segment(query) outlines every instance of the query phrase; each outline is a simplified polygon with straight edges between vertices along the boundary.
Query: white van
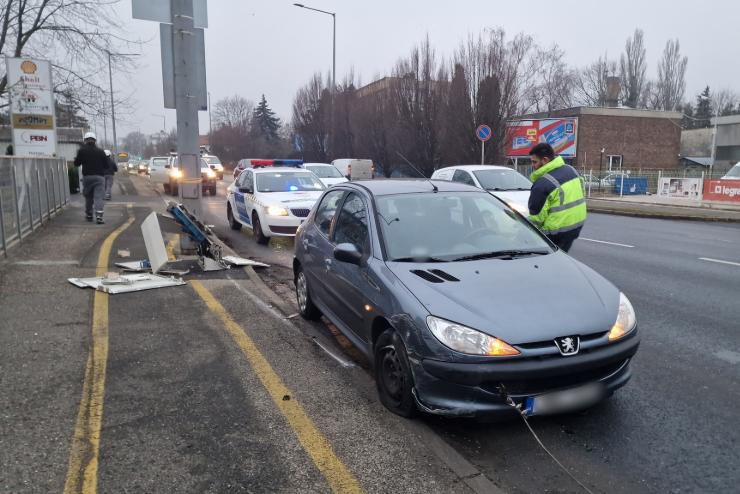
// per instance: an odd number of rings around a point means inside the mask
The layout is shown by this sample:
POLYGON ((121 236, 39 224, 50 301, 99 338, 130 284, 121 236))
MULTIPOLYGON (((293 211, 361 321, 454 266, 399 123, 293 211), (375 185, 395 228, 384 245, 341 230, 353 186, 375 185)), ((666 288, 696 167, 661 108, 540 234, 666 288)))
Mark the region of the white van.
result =
POLYGON ((372 160, 364 159, 348 159, 346 158, 333 160, 331 164, 340 171, 341 175, 350 180, 356 180, 373 179, 375 167, 372 160))
POLYGON ((738 162, 731 168, 728 171, 725 175, 720 178, 724 180, 726 180, 724 179, 735 180, 740 180, 740 162, 738 162))

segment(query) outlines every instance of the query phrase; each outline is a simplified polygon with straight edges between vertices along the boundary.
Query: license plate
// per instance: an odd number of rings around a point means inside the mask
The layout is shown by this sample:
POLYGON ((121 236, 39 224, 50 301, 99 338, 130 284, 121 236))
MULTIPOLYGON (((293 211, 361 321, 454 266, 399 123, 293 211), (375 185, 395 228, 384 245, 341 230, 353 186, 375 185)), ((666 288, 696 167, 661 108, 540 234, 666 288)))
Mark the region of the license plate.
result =
POLYGON ((602 383, 590 383, 583 386, 526 398, 524 410, 527 416, 566 413, 586 408, 595 404, 602 399, 605 393, 605 389, 602 383))

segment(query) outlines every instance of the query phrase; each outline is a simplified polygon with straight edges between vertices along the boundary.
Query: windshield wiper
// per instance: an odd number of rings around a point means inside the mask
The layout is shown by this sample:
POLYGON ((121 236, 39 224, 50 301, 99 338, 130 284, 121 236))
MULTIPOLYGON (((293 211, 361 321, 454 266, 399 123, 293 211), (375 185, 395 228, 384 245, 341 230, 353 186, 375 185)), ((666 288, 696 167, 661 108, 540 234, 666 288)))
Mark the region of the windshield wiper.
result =
POLYGON ((548 251, 540 250, 501 250, 499 251, 495 251, 471 255, 453 259, 453 262, 487 259, 492 258, 510 258, 522 256, 537 255, 545 255, 549 253, 548 251))
POLYGON ((421 263, 444 262, 450 262, 441 258, 431 257, 418 256, 416 257, 409 257, 395 258, 390 260, 393 262, 411 262, 421 263))

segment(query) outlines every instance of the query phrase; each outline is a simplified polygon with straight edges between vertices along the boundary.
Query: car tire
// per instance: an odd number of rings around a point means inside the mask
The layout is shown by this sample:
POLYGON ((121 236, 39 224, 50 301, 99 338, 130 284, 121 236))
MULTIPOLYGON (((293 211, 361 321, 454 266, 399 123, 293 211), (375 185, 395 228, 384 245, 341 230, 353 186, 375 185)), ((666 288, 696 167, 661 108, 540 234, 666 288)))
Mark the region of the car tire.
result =
POLYGON ((238 231, 242 229, 242 224, 240 223, 234 218, 232 209, 230 203, 227 203, 227 219, 231 229, 234 230, 238 231))
POLYGON ((307 320, 318 320, 321 316, 321 312, 314 304, 311 297, 311 294, 307 279, 301 266, 298 266, 295 276, 296 298, 298 305, 300 315, 307 320))
POLYGON ((170 184, 168 183, 164 183, 163 185, 164 193, 168 195, 170 194, 170 184))
POLYGON ((212 196, 216 196, 217 194, 217 189, 216 185, 214 185, 210 187, 210 193, 212 196))
POLYGON ((252 216, 252 222, 254 235, 256 240, 258 244, 265 245, 269 244, 270 237, 266 236, 262 230, 261 225, 258 214, 255 212, 252 216))
POLYGON ((413 377, 405 346, 399 334, 390 327, 382 333, 377 339, 374 350, 374 362, 376 385, 381 403, 390 411, 405 418, 411 418, 419 412, 413 394, 413 377))

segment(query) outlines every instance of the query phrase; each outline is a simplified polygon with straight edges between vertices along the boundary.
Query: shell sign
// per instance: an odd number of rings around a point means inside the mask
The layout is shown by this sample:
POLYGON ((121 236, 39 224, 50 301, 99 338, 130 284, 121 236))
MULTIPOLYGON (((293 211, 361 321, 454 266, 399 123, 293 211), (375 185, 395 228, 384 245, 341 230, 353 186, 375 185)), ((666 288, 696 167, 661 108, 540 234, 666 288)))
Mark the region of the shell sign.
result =
POLYGON ((21 70, 24 74, 35 74, 37 70, 37 65, 33 62, 29 60, 25 60, 27 61, 22 62, 20 66, 21 70))

